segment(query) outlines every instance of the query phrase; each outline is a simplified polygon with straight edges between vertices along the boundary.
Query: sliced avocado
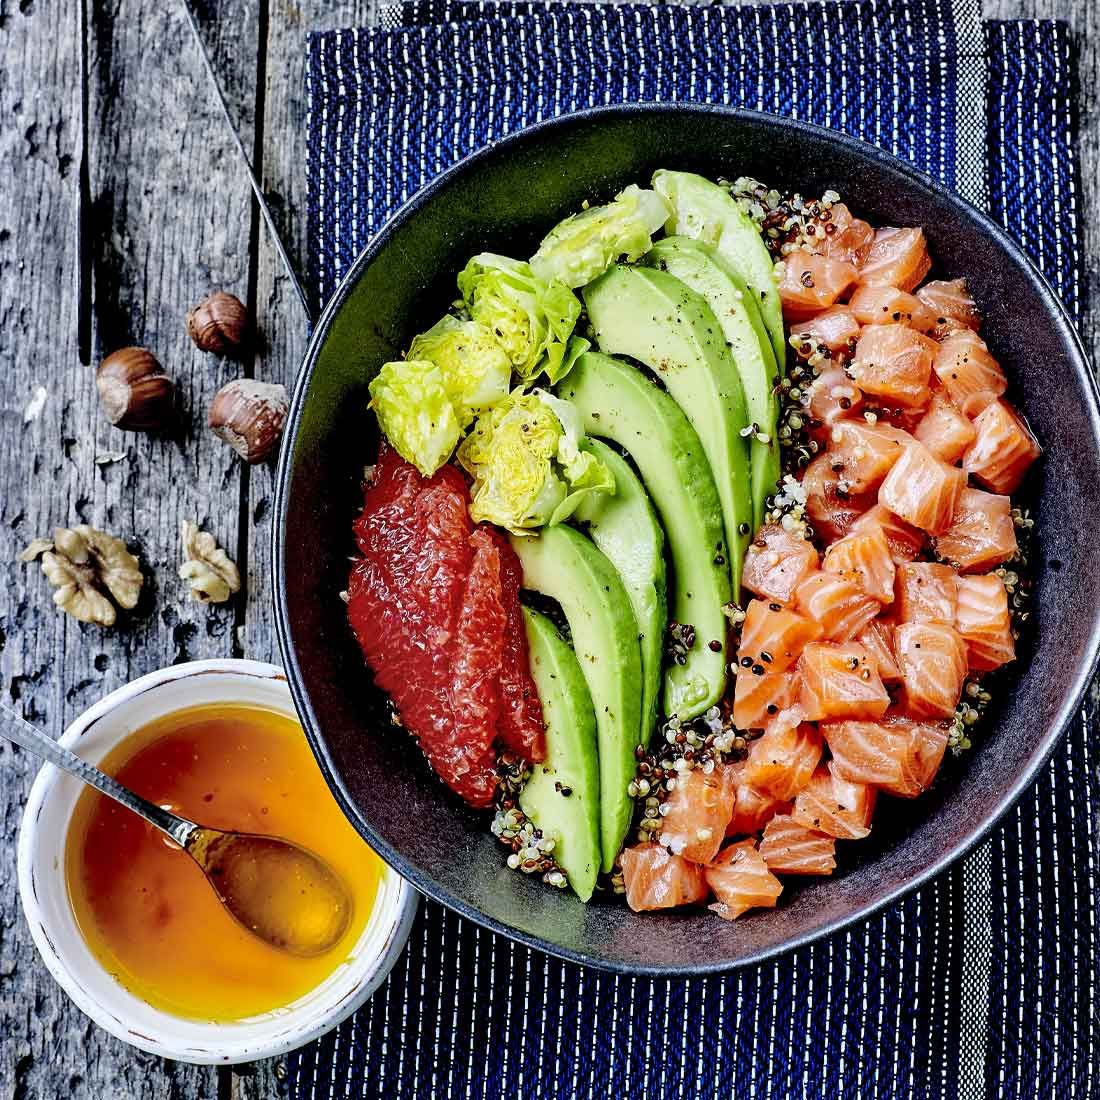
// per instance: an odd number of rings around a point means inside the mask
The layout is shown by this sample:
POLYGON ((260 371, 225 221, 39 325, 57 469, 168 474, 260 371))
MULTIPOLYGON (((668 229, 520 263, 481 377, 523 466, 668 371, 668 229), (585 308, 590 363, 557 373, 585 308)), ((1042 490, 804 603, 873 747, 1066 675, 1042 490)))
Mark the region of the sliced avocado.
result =
POLYGON ((672 564, 670 612, 674 621, 694 626, 696 639, 683 664, 671 664, 664 677, 664 710, 669 715, 676 714, 686 721, 704 712, 721 698, 726 684, 726 622, 722 609, 731 595, 721 506, 713 476, 698 437, 679 405, 634 366, 591 351, 580 357, 571 374, 556 387, 559 395, 572 401, 583 418, 586 434, 613 440, 631 456, 664 527, 672 564))
POLYGON ((661 170, 654 174, 653 186, 672 206, 673 214, 665 226, 668 235, 683 235, 702 240, 711 245, 737 270, 755 293, 753 297, 770 337, 777 364, 782 371, 786 362, 786 346, 781 305, 774 273, 774 263, 755 224, 726 191, 713 182, 695 174, 661 170))
POLYGON ((644 265, 667 271, 706 299, 719 322, 741 378, 748 417, 769 437, 766 444, 754 437, 750 438, 751 486, 754 528, 762 524, 765 498, 774 492, 780 475, 780 462, 777 436, 776 363, 770 340, 747 285, 739 272, 710 245, 688 237, 676 236, 663 239, 640 261, 644 265))
POLYGON ((614 475, 615 494, 590 494, 584 498, 573 517, 615 568, 630 599, 639 631, 643 681, 641 743, 648 744, 656 723, 657 698, 660 686, 667 611, 666 572, 664 557, 664 534, 644 487, 632 468, 614 449, 594 438, 589 438, 585 445, 614 475))
POLYGON ((523 608, 532 673, 541 703, 546 732, 546 759, 535 765, 519 799, 521 809, 546 835, 555 839, 554 857, 565 872, 572 889, 584 903, 591 897, 600 867, 600 793, 596 722, 591 697, 577 657, 548 618, 532 609, 523 608))
POLYGON ((600 788, 600 833, 603 871, 610 871, 620 850, 630 822, 633 804, 627 790, 635 771, 635 748, 640 744, 642 675, 638 630, 628 596, 613 566, 588 538, 566 526, 558 524, 530 537, 511 536, 511 544, 518 554, 523 572, 523 586, 555 599, 560 604, 568 622, 576 654, 590 693, 596 717, 600 788))
POLYGON ((739 375, 718 320, 704 298, 669 273, 652 269, 616 265, 582 292, 601 351, 629 356, 652 369, 684 411, 698 435, 712 470, 723 509, 729 558, 727 563, 735 596, 739 593, 742 559, 752 531, 753 516, 748 445, 741 433, 749 424, 739 375))

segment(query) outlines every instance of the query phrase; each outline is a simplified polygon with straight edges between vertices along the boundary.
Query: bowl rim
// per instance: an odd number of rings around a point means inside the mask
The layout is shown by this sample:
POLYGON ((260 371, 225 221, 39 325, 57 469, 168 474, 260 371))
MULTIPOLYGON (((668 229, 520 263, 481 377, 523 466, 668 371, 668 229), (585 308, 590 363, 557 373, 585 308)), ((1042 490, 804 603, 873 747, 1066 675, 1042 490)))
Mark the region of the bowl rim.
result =
MULTIPOLYGON (((168 1027, 151 1035, 125 1026, 124 1013, 115 1014, 108 999, 90 991, 70 971, 48 928, 49 920, 38 898, 34 866, 43 831, 38 828, 40 814, 67 773, 44 762, 33 782, 20 823, 17 847, 17 880, 23 912, 36 947, 50 974, 75 1005, 99 1027, 131 1046, 173 1060, 195 1064, 228 1065, 282 1055, 322 1035, 348 1017, 375 992, 405 948, 419 904, 419 892, 392 866, 384 868, 387 884, 378 948, 362 952, 345 966, 344 977, 357 983, 326 1007, 303 1005, 299 1008, 284 1006, 246 1019, 250 1025, 266 1025, 265 1034, 235 1037, 225 1021, 187 1020, 188 1025, 210 1030, 209 1050, 175 1037, 168 1027)), ((270 663, 236 658, 216 658, 163 667, 119 686, 77 716, 58 739, 59 744, 72 749, 99 721, 141 696, 184 679, 209 675, 256 679, 288 685, 284 670, 270 663)), ((127 730, 111 741, 114 746, 130 734, 127 730)), ((174 1014, 153 1006, 168 1021, 174 1014)), ((92 955, 96 968, 107 974, 99 959, 92 955)), ((120 984, 119 990, 136 998, 120 984)), ((64 877, 63 867, 55 872, 64 877)))
POLYGON ((920 168, 869 143, 839 131, 779 115, 723 105, 677 102, 635 102, 595 107, 559 115, 516 130, 472 152, 436 176, 403 203, 364 246, 341 279, 314 326, 295 381, 277 467, 272 538, 276 632, 290 688, 310 744, 340 805, 367 842, 425 895, 484 928, 563 960, 618 974, 651 977, 700 976, 725 973, 784 955, 864 920, 922 886, 980 845, 1031 785, 1054 752, 1100 664, 1100 616, 1095 616, 1078 671, 1037 752, 993 807, 966 835, 952 842, 926 868, 887 893, 813 929, 731 960, 675 965, 655 965, 609 959, 565 947, 508 925, 455 897, 384 840, 363 817, 335 765, 304 686, 288 619, 286 573, 287 515, 292 453, 298 440, 302 411, 323 343, 360 276, 395 230, 458 176, 505 148, 536 140, 545 134, 581 123, 656 113, 682 113, 741 118, 755 124, 833 144, 844 154, 874 161, 906 179, 910 186, 953 208, 998 242, 1030 280, 1071 352, 1072 367, 1087 397, 1087 413, 1094 442, 1100 441, 1100 390, 1081 339, 1066 308, 1045 277, 1012 238, 989 215, 920 168))

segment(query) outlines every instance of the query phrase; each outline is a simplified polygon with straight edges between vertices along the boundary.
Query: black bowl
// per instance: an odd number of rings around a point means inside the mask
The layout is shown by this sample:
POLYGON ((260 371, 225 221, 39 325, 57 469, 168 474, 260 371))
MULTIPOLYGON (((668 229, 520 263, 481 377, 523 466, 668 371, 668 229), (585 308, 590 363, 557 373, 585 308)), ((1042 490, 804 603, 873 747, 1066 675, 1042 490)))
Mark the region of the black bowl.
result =
POLYGON ((277 608, 280 643, 296 702, 321 767, 350 818, 372 846, 425 894, 494 930, 572 960, 627 973, 700 974, 764 959, 866 916, 937 873, 981 839, 1035 777, 1082 697, 1100 646, 1100 573, 1092 552, 1100 492, 1100 420, 1095 385, 1078 339, 1054 294, 1013 243, 986 217, 916 170, 865 144, 815 127, 761 114, 704 106, 638 105, 589 111, 534 126, 473 155, 435 180, 402 208, 359 256, 317 325, 297 383, 280 463, 276 534, 277 608), (480 250, 527 256, 550 225, 588 199, 608 197, 629 182, 645 182, 659 166, 692 170, 711 176, 745 174, 813 195, 831 187, 872 223, 924 226, 939 276, 966 276, 985 318, 983 335, 1008 372, 1013 400, 1025 411, 1046 451, 1027 489, 1038 527, 1034 637, 1001 685, 989 722, 964 760, 948 764, 933 790, 915 802, 881 804, 871 839, 849 846, 836 877, 787 889, 779 907, 727 924, 699 910, 638 916, 616 901, 581 903, 505 869, 485 816, 469 812, 434 777, 405 734, 393 728, 349 631, 339 593, 346 586, 351 520, 359 503, 362 467, 371 460, 377 435, 367 404, 367 382, 382 361, 393 357, 455 297, 455 274, 480 250))

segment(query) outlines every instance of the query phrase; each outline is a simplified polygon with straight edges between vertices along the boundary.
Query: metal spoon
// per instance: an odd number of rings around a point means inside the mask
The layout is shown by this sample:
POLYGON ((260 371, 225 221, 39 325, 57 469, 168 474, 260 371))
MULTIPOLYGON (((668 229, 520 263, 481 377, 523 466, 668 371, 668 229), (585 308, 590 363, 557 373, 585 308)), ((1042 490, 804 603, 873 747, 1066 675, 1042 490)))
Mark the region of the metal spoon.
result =
POLYGON ((196 861, 227 911, 246 929, 272 946, 297 956, 308 957, 322 954, 338 942, 351 920, 353 901, 342 879, 314 853, 285 839, 266 835, 222 831, 194 823, 146 800, 42 733, 10 708, 0 702, 0 736, 36 754, 132 810, 170 838, 196 861))

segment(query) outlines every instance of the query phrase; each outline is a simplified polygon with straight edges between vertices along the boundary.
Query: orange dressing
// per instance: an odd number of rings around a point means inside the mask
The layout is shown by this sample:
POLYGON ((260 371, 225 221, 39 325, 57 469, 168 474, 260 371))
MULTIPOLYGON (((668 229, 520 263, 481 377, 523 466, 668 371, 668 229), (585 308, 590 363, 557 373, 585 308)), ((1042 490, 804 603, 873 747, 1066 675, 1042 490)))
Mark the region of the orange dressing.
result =
POLYGON ((363 930, 373 904, 383 865, 346 819, 326 785, 298 723, 276 712, 244 705, 196 707, 158 719, 124 740, 99 765, 146 799, 214 828, 278 835, 314 851, 344 880, 355 902, 350 926, 333 949, 314 958, 299 958, 273 948, 242 928, 224 909, 193 859, 138 816, 89 788, 80 796, 66 842, 66 873, 70 899, 78 925, 94 955, 127 989, 156 1007, 181 1016, 221 1020, 236 1019, 284 1006, 317 986, 344 961, 363 930))

